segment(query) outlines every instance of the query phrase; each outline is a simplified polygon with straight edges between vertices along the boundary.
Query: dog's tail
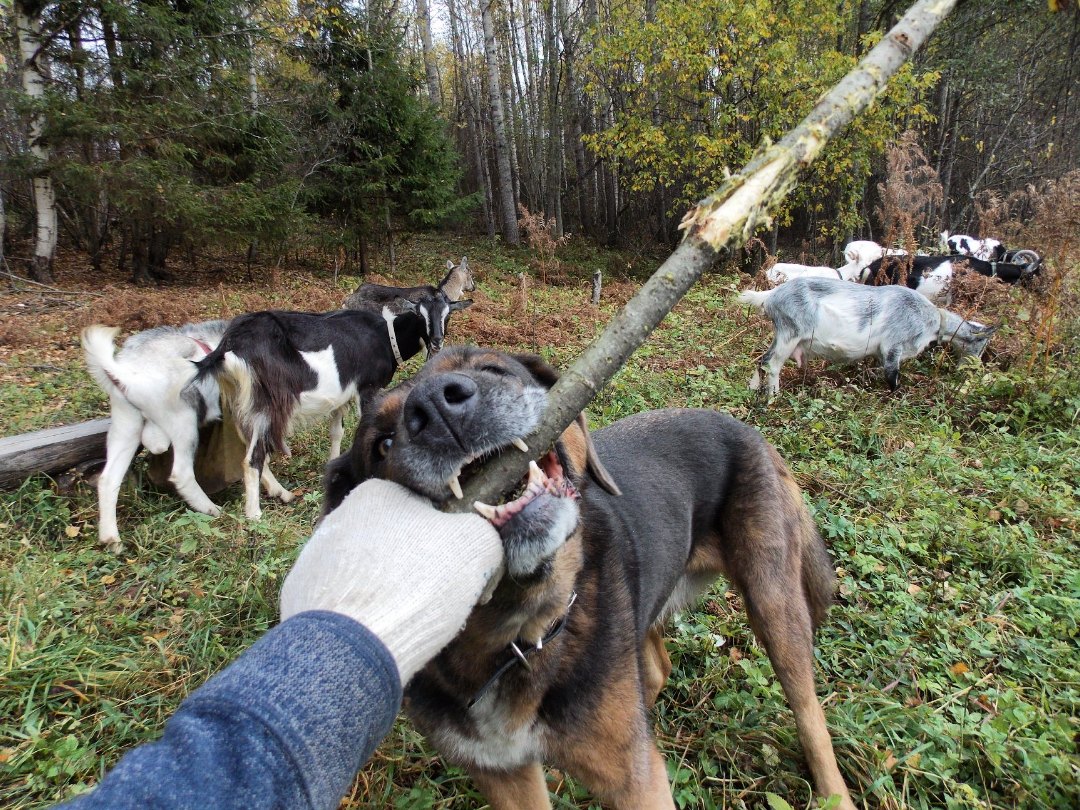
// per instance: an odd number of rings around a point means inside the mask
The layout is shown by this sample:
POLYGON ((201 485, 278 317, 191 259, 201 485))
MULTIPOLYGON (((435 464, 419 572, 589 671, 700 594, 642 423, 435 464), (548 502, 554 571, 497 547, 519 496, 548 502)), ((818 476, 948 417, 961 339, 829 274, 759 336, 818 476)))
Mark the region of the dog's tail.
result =
POLYGON ((836 589, 835 571, 832 560, 823 540, 807 508, 803 504, 800 525, 800 534, 802 557, 802 579, 803 589, 815 631, 824 621, 829 608, 833 602, 836 589))
POLYGON ((80 338, 89 372, 98 384, 108 393, 117 392, 123 395, 126 391, 126 387, 122 380, 119 367, 115 360, 115 352, 114 339, 121 329, 99 324, 84 327, 81 333, 80 338))
POLYGON ((764 309, 765 302, 775 290, 762 291, 750 290, 746 290, 739 295, 736 300, 739 304, 751 306, 760 311, 764 309))
POLYGON ((784 510, 790 515, 792 509, 798 516, 798 544, 801 560, 801 575, 803 592, 814 630, 824 622, 829 608, 833 602, 836 589, 835 572, 832 560, 808 507, 804 501, 800 487, 775 449, 770 447, 773 463, 785 491, 784 497, 788 502, 788 508, 784 510))

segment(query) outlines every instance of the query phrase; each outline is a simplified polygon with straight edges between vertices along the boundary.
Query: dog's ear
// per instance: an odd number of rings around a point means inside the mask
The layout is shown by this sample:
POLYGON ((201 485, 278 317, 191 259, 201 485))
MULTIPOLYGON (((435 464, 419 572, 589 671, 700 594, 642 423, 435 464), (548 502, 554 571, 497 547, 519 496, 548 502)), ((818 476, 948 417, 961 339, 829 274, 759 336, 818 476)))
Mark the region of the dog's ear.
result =
POLYGON ((620 489, 601 462, 588 429, 586 417, 584 413, 579 414, 576 421, 584 440, 586 455, 586 469, 595 481, 609 493, 618 496, 622 494, 620 489))
POLYGON ((345 453, 327 464, 323 480, 324 499, 320 519, 333 511, 358 484, 357 477, 353 470, 351 462, 351 453, 345 453))
MULTIPOLYGON (((599 485, 613 495, 622 495, 621 491, 601 462, 590 435, 585 414, 581 412, 576 421, 584 444, 585 456, 585 469, 599 485)), ((525 367, 535 379, 546 387, 551 388, 560 377, 557 370, 537 355, 511 355, 514 359, 525 367)))
POLYGON ((512 358, 526 368, 536 380, 547 388, 551 388, 559 378, 559 372, 541 357, 533 354, 512 354, 512 358))

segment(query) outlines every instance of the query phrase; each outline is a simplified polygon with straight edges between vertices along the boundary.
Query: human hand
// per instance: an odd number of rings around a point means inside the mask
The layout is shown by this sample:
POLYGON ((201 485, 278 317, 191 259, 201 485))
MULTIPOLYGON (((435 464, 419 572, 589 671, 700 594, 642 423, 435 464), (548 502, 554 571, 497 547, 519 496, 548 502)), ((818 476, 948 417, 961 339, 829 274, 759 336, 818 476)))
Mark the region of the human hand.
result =
POLYGON ((310 609, 339 612, 360 622, 380 638, 396 660, 403 685, 458 633, 491 579, 502 570, 503 546, 497 531, 478 514, 446 514, 434 508, 428 500, 392 482, 371 479, 359 485, 317 527, 283 583, 280 600, 281 620, 310 609))

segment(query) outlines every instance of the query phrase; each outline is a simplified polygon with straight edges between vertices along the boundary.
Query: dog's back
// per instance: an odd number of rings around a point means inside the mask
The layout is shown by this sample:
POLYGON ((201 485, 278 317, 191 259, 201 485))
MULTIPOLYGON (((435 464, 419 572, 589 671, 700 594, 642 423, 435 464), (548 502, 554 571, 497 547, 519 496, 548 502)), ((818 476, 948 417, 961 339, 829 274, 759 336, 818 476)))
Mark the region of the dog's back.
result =
POLYGON ((743 592, 748 591, 749 579, 777 578, 793 553, 798 554, 804 596, 815 627, 823 620, 834 591, 834 574, 829 555, 786 465, 756 430, 727 415, 712 410, 674 409, 637 414, 593 434, 596 448, 607 469, 625 494, 615 498, 598 487, 587 488, 583 498, 583 522, 588 537, 601 533, 605 542, 626 542, 625 558, 639 589, 635 608, 639 634, 692 600, 723 573, 743 592))

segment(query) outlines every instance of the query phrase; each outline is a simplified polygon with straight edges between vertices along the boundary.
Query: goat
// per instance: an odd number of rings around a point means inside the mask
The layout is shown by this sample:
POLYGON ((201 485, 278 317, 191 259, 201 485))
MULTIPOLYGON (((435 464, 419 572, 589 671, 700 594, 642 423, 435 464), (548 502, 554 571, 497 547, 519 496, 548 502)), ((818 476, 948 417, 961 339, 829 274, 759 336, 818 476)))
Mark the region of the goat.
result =
POLYGON ((941 245, 943 250, 950 251, 953 255, 968 256, 981 260, 997 262, 1006 261, 1006 249, 999 240, 992 238, 978 239, 972 236, 959 234, 950 235, 948 231, 942 231, 941 236, 941 245))
POLYGON ((227 329, 228 321, 217 320, 178 327, 161 326, 130 335, 117 354, 113 342, 120 329, 98 324, 82 329, 81 340, 90 374, 110 398, 111 420, 106 439, 106 463, 98 481, 99 542, 116 554, 122 549, 116 518, 117 495, 126 472, 141 444, 154 454, 160 454, 173 447, 173 460, 169 480, 193 510, 216 516, 221 510, 209 499, 195 478, 194 463, 201 426, 222 419, 218 383, 211 377, 189 385, 197 371, 191 361, 210 355, 227 329))
POLYGON ((892 256, 907 255, 907 251, 901 248, 886 248, 871 240, 857 240, 849 243, 845 246, 844 255, 849 265, 855 265, 856 271, 850 274, 852 280, 865 281, 865 269, 873 262, 885 256, 892 256))
POLYGON ((899 366, 903 360, 916 356, 933 341, 948 342, 965 354, 980 356, 995 329, 965 320, 956 314, 936 307, 913 290, 900 286, 868 287, 831 279, 795 279, 770 291, 745 291, 736 300, 763 311, 773 322, 775 333, 771 347, 759 360, 748 386, 754 391, 760 387, 760 368, 767 368, 769 396, 778 393, 780 369, 790 356, 801 366, 803 357, 821 357, 831 361, 850 362, 875 355, 884 368, 887 383, 893 391, 899 385, 899 366))
POLYGON ((930 300, 948 305, 951 300, 951 284, 957 265, 961 264, 982 275, 997 278, 1008 284, 1013 284, 1028 278, 1039 270, 1040 261, 1038 255, 1031 251, 1016 251, 1016 258, 1029 259, 1029 264, 1018 264, 1001 261, 986 261, 963 255, 934 256, 885 257, 869 264, 862 276, 864 283, 872 285, 887 285, 900 283, 901 278, 905 279, 906 286, 915 290, 930 300))
POLYGON ((434 294, 437 290, 442 292, 450 302, 460 301, 464 293, 475 290, 475 282, 466 256, 460 262, 456 267, 452 261, 447 261, 447 273, 437 286, 425 285, 404 288, 368 283, 362 284, 343 301, 342 309, 364 309, 380 312, 384 306, 393 304, 400 297, 414 302, 434 294))
POLYGON ((823 266, 812 266, 790 263, 782 263, 778 262, 766 271, 766 278, 770 285, 775 286, 795 278, 802 278, 813 277, 852 280, 856 268, 852 265, 846 265, 839 269, 823 266))
POLYGON ((444 294, 436 290, 434 295, 420 297, 416 302, 398 298, 394 305, 384 305, 381 315, 367 310, 343 310, 322 314, 276 311, 257 312, 236 317, 215 350, 198 362, 197 382, 215 374, 223 387, 246 449, 244 466, 245 514, 251 520, 260 518, 259 493, 260 479, 268 494, 288 504, 294 495, 278 483, 268 468, 269 455, 274 452, 289 454, 286 439, 301 421, 331 416, 331 460, 340 454, 343 414, 348 405, 358 398, 362 405, 391 380, 398 366, 421 350, 439 351, 450 313, 471 306, 471 301, 449 302, 444 294))

